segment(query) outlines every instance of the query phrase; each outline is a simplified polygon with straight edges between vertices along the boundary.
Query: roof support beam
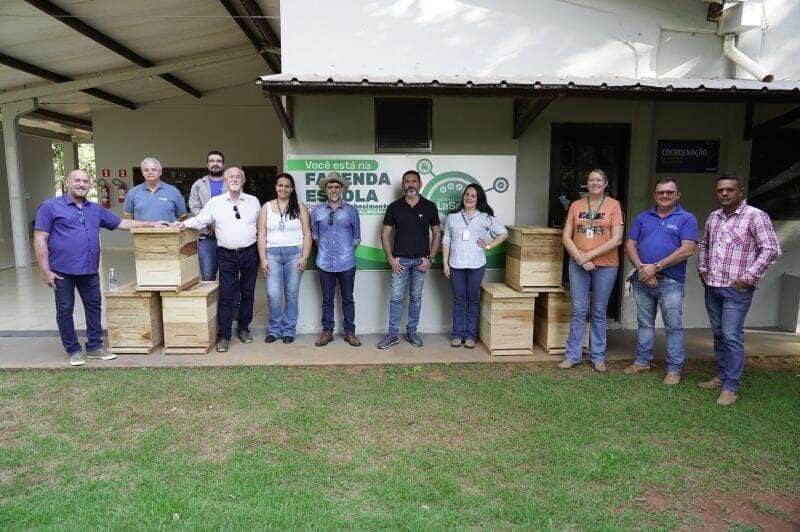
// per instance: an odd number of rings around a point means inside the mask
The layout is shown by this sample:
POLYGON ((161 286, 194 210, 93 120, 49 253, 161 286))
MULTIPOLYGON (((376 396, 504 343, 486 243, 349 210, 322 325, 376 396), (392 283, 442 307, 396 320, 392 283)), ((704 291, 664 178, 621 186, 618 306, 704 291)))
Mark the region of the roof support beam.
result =
MULTIPOLYGON (((83 35, 143 68, 152 67, 156 64, 139 55, 127 47, 84 22, 48 0, 24 0, 29 4, 49 15, 83 35)), ((169 73, 163 73, 158 76, 183 91, 197 98, 202 96, 200 91, 169 73)))
POLYGON ((293 118, 292 114, 291 97, 287 96, 283 97, 265 92, 265 95, 270 101, 275 111, 287 138, 293 138, 294 134, 293 118))
POLYGON ((18 132, 25 135, 47 138, 67 142, 72 142, 72 136, 65 133, 56 132, 45 129, 21 125, 18 125, 18 132))
MULTIPOLYGON (((62 82, 73 81, 73 78, 68 77, 37 66, 20 60, 4 54, 0 52, 0 64, 54 82, 62 82)), ((130 109, 136 109, 137 105, 133 102, 99 89, 87 89, 80 91, 100 99, 130 109)))
POLYGON ((749 123, 749 128, 746 123, 745 140, 751 140, 754 138, 768 134, 794 122, 800 120, 800 107, 797 107, 757 125, 752 125, 752 115, 750 109, 748 109, 749 123))
POLYGON ((0 92, 0 104, 7 102, 73 92, 108 84, 148 77, 166 72, 225 62, 252 54, 254 50, 249 46, 242 46, 204 55, 185 58, 146 68, 137 68, 106 72, 84 78, 62 83, 0 92))
POLYGON ((280 65, 267 51, 264 47, 264 43, 260 42, 256 34, 251 30, 230 0, 220 0, 220 2, 225 8, 251 43, 252 43, 272 72, 276 73, 280 73, 280 65))
POLYGON ((93 126, 92 121, 77 117, 56 112, 41 108, 38 108, 27 115, 28 118, 35 118, 60 124, 64 126, 88 132, 93 132, 93 126))
MULTIPOLYGON (((277 35, 269 24, 265 15, 257 3, 253 0, 239 0, 255 25, 259 29, 267 44, 273 47, 280 49, 281 43, 277 35)), ((277 68, 273 70, 277 73, 281 71, 280 58, 276 58, 277 68)))
POLYGON ((513 139, 519 139, 536 119, 547 107, 555 98, 542 98, 531 101, 519 99, 515 99, 513 103, 513 139))

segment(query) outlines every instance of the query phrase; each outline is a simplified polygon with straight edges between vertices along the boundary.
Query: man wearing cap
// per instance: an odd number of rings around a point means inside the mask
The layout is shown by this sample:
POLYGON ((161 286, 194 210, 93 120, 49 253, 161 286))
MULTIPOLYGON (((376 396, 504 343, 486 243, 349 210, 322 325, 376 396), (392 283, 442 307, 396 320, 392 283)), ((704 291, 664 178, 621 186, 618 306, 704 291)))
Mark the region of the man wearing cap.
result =
POLYGON ((317 183, 326 195, 328 201, 315 207, 311 214, 311 224, 312 236, 317 245, 316 263, 318 270, 322 294, 322 332, 314 345, 324 346, 333 341, 334 321, 334 302, 337 282, 340 289, 345 341, 352 346, 360 346, 361 342, 355 334, 355 305, 353 296, 356 267, 355 249, 359 245, 361 236, 359 213, 355 207, 343 201, 342 195, 349 187, 349 182, 341 177, 337 172, 331 172, 317 183))

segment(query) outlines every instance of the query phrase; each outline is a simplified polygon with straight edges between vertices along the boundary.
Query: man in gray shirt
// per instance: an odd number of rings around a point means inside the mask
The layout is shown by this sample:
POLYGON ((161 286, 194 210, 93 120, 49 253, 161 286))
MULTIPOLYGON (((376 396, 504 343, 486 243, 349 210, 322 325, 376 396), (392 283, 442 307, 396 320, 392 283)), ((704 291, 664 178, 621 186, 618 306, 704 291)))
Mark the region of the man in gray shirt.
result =
MULTIPOLYGON (((224 155, 219 150, 211 150, 207 156, 207 164, 208 174, 196 181, 192 186, 189 198, 189 209, 192 215, 197 215, 212 197, 219 195, 227 190, 223 181, 224 163, 224 155)), ((198 254, 201 276, 203 281, 211 281, 216 280, 218 267, 217 254, 217 242, 213 226, 209 226, 198 233, 198 254)))

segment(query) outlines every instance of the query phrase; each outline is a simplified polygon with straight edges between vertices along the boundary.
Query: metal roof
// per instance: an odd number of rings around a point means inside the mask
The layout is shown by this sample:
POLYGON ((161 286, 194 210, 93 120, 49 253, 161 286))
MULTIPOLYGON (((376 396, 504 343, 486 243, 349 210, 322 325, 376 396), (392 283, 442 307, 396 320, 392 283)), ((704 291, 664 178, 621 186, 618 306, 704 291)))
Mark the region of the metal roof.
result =
MULTIPOLYGON (((96 1, 74 0, 50 0, 53 4, 156 64, 251 44, 220 0, 110 0, 96 1)), ((133 68, 133 63, 44 12, 25 0, 1 0, 0 5, 0 53, 70 78, 79 79, 105 72, 133 68)), ((186 69, 175 73, 176 77, 203 93, 224 87, 246 84, 268 69, 254 47, 252 54, 220 64, 186 69)), ((101 86, 102 90, 140 105, 185 94, 179 88, 156 76, 101 86)), ((39 98, 40 105, 45 109, 89 119, 92 111, 115 105, 81 92, 39 98)), ((0 64, 0 92, 54 83, 35 76, 0 64)), ((279 0, 256 0, 272 28, 279 36, 279 0)), ((242 16, 246 15, 245 9, 240 9, 242 16)))
POLYGON ((659 78, 630 78, 616 77, 594 78, 536 76, 532 77, 472 77, 423 75, 403 76, 330 76, 311 74, 281 73, 261 76, 257 82, 265 91, 275 94, 414 94, 477 96, 554 97, 570 96, 669 99, 763 100, 800 102, 800 80, 766 82, 738 79, 659 78))

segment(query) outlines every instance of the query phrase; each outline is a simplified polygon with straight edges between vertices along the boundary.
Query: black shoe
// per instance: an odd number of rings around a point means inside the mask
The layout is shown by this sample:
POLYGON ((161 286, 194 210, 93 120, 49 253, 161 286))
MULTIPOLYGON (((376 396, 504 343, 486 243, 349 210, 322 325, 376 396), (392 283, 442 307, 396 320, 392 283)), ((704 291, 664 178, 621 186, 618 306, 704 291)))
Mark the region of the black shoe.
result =
POLYGON ((253 340, 251 334, 249 330, 243 330, 238 332, 238 337, 243 344, 252 343, 253 340))
POLYGON ((289 336, 285 336, 282 338, 282 342, 285 344, 289 344, 294 342, 294 337, 289 336))
POLYGON ((266 344, 267 343, 272 343, 276 342, 278 338, 275 336, 271 334, 267 334, 264 340, 266 344))

